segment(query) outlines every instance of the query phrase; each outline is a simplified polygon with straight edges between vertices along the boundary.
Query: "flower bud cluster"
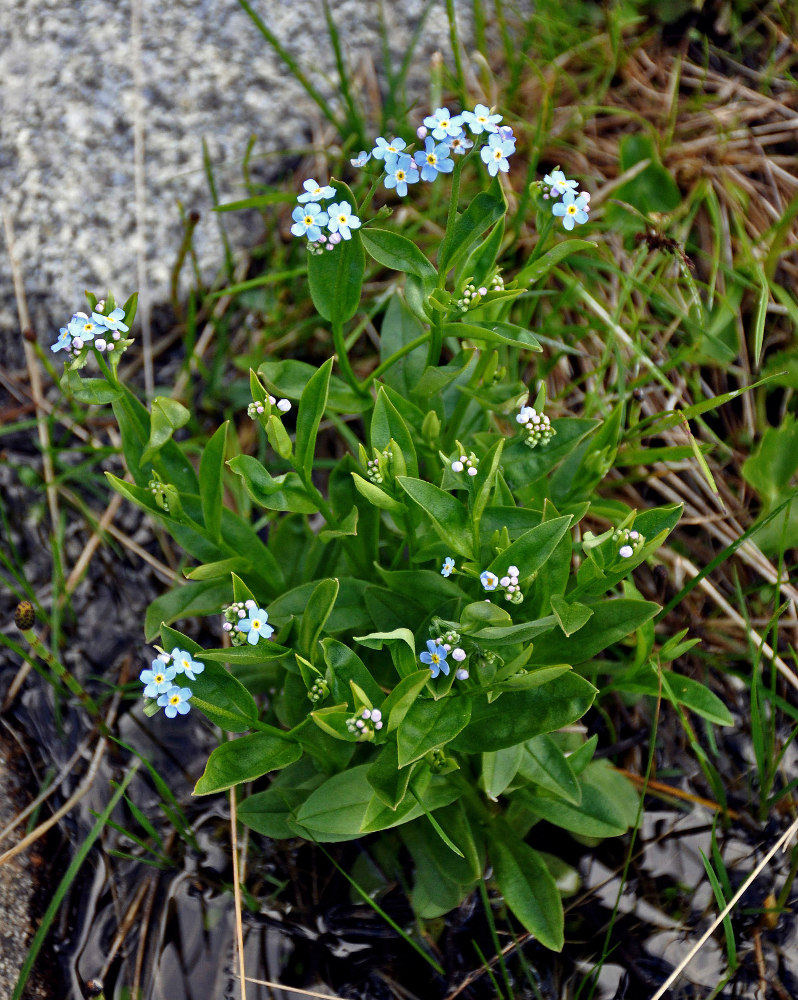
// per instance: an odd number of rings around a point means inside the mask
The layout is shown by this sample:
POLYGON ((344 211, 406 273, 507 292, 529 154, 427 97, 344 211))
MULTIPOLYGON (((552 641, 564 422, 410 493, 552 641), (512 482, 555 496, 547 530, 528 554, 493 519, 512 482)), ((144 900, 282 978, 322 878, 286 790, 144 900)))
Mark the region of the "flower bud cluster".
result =
POLYGON ((315 705, 325 700, 331 691, 325 679, 321 677, 317 677, 314 681, 307 693, 308 699, 315 705))
POLYGON ((382 484, 384 479, 383 475, 383 471, 387 471, 386 464, 389 463, 393 456, 391 448, 386 448, 381 453, 375 448, 375 458, 367 460, 366 472, 368 479, 373 483, 377 485, 382 484))
POLYGON ((551 426, 550 419, 543 412, 539 413, 532 407, 524 405, 516 416, 516 422, 523 426, 526 432, 524 443, 532 449, 540 445, 546 446, 557 431, 551 426))
POLYGON ((427 760, 432 774, 440 773, 446 766, 446 756, 443 749, 438 748, 431 751, 427 756, 427 760))
POLYGON ((479 461, 473 451, 468 454, 460 454, 459 458, 455 460, 451 463, 451 470, 456 473, 460 473, 466 471, 467 475, 473 477, 477 475, 477 469, 479 461))
POLYGON ((516 605, 522 603, 524 598, 519 586, 519 568, 513 565, 509 567, 506 575, 500 578, 499 585, 505 590, 505 600, 510 601, 516 605))
POLYGON ((169 513, 169 505, 164 484, 159 480, 153 478, 147 483, 147 488, 154 496, 157 504, 164 512, 169 513))
POLYGON ((360 713, 347 719, 345 724, 349 733, 358 736, 358 741, 367 742, 375 740, 376 732, 383 727, 382 714, 379 709, 372 709, 364 708, 360 713))
POLYGON ((491 280, 488 291, 499 292, 505 290, 505 285, 501 274, 497 272, 491 280))
POLYGON ((222 613, 224 621, 222 627, 231 637, 232 646, 240 646, 245 644, 256 645, 262 638, 269 639, 274 631, 274 627, 268 624, 268 614, 264 609, 260 608, 254 600, 249 599, 244 602, 235 602, 223 609, 222 613))
POLYGON ((478 288, 473 284, 469 282, 464 288, 461 297, 456 304, 463 312, 478 305, 482 298, 488 294, 488 289, 485 285, 478 288))
POLYGON ((618 529, 612 534, 613 541, 620 544, 618 555, 624 559, 629 558, 644 544, 645 538, 637 530, 623 529, 618 529))
MULTIPOLYGON (((282 398, 278 400, 273 396, 269 394, 268 399, 270 406, 275 407, 281 413, 286 413, 290 411, 292 405, 290 401, 282 398)), ((247 414, 251 419, 255 419, 259 416, 265 414, 265 404, 258 402, 251 402, 247 408, 247 414)))
POLYGON ((55 353, 63 349, 68 357, 76 357, 87 344, 102 352, 124 351, 132 341, 123 339, 123 334, 129 332, 129 327, 125 322, 125 311, 117 306, 106 315, 104 314, 105 302, 100 300, 90 316, 83 312, 74 313, 66 327, 60 328, 59 336, 50 349, 55 353))

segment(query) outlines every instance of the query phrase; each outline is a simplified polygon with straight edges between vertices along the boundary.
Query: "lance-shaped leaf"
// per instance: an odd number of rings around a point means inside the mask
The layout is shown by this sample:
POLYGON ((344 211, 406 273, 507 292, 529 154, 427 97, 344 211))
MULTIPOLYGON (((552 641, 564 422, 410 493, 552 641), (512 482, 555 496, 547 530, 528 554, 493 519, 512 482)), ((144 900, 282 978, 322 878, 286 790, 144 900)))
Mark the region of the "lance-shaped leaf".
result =
POLYGON ((398 729, 398 757, 399 767, 404 767, 426 755, 429 751, 445 746, 466 727, 471 716, 471 702, 469 698, 461 697, 447 697, 437 701, 425 700, 416 700, 410 707, 398 729))
POLYGON ((414 275, 421 279, 424 287, 427 292, 436 285, 437 271, 415 243, 400 234, 385 230, 370 227, 362 232, 361 237, 366 250, 377 262, 395 270, 414 275))
POLYGON ((300 399, 297 417, 295 448, 295 461, 297 469, 304 473, 305 478, 309 479, 312 472, 316 440, 319 425, 326 406, 333 359, 329 358, 308 381, 300 399))
POLYGON ((242 478, 247 493, 256 502, 266 509, 304 513, 314 513, 317 509, 315 502, 308 494, 298 475, 292 471, 273 478, 260 462, 251 455, 239 455, 228 462, 229 467, 242 478))
POLYGON ((196 784, 193 795, 211 794, 254 779, 275 770, 283 768, 298 760, 302 753, 302 746, 288 738, 277 729, 266 731, 260 731, 222 744, 211 753, 204 772, 196 784))
POLYGON ((455 551, 469 559, 474 559, 471 525, 465 508, 462 503, 453 496, 433 484, 410 477, 400 477, 396 480, 402 488, 427 514, 435 530, 444 541, 455 551))
POLYGON ((489 854, 494 867, 495 880, 510 910, 533 935, 547 948, 558 951, 563 947, 564 920, 562 904, 555 880, 538 853, 508 832, 506 836, 492 836, 488 838, 489 854))
POLYGON ((191 415, 189 410, 176 400, 169 397, 155 397, 152 402, 152 408, 149 440, 141 458, 142 463, 151 461, 160 449, 172 436, 175 430, 185 425, 189 420, 191 415))

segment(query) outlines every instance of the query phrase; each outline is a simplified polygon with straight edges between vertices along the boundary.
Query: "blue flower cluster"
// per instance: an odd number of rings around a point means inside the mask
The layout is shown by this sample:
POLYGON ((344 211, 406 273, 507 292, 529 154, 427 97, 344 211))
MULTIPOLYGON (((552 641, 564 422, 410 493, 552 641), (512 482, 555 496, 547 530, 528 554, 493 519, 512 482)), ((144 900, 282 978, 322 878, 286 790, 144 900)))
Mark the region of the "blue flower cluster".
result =
MULTIPOLYGON (((62 327, 56 342, 50 347, 54 353, 64 349, 69 356, 81 350, 87 342, 91 341, 94 347, 101 351, 113 351, 122 335, 130 330, 124 322, 125 316, 124 310, 118 307, 106 315, 99 311, 93 311, 90 317, 82 312, 74 314, 66 327, 62 327)), ((97 310, 101 310, 102 306, 99 302, 97 310)))
POLYGON ((196 676, 204 671, 204 664, 193 659, 190 653, 175 647, 170 653, 162 652, 151 662, 151 669, 144 669, 139 678, 145 686, 143 693, 145 698, 157 699, 157 706, 164 708, 166 716, 173 719, 177 714, 184 715, 190 711, 189 699, 193 696, 190 687, 181 687, 175 682, 178 675, 183 675, 190 681, 196 680, 196 676))
POLYGON ((491 177, 509 170, 508 157, 514 153, 516 140, 510 127, 500 125, 503 116, 493 114, 485 105, 477 104, 473 111, 464 111, 457 115, 451 115, 448 108, 442 107, 424 119, 424 125, 417 130, 418 139, 424 142, 424 147, 411 154, 404 139, 378 137, 371 152, 363 150, 351 162, 354 167, 362 167, 372 158, 383 161, 385 170, 384 186, 388 189, 395 189, 400 196, 406 196, 409 185, 422 181, 433 182, 439 174, 451 173, 454 168, 453 155, 464 155, 475 143, 468 137, 467 128, 473 136, 487 137, 487 142, 479 151, 491 177))
POLYGON ((223 630, 230 634, 231 641, 234 646, 246 644, 256 645, 261 637, 268 640, 275 630, 268 622, 268 613, 253 600, 250 599, 244 602, 235 602, 223 609, 223 630))
POLYGON ((568 180, 562 170, 558 168, 544 176, 543 182, 548 188, 544 194, 544 198, 562 199, 554 203, 552 210, 553 216, 562 217, 563 225, 566 230, 573 230, 575 224, 583 224, 588 222, 590 193, 582 191, 575 191, 579 184, 574 180, 568 180))
POLYGON ((290 232, 297 237, 306 236, 310 244, 317 245, 317 253, 323 248, 330 250, 342 240, 351 240, 351 230, 361 227, 360 219, 353 213, 350 202, 342 201, 333 203, 324 208, 321 203, 336 197, 336 191, 331 185, 318 185, 315 179, 307 179, 303 185, 305 192, 298 197, 298 203, 292 214, 293 224, 290 232))

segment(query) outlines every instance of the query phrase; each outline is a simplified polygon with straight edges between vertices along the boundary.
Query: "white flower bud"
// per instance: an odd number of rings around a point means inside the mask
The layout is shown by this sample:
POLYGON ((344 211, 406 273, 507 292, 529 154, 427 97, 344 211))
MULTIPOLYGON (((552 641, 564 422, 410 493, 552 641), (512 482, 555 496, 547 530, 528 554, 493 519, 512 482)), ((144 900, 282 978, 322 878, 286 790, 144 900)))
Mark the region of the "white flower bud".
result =
POLYGON ((371 716, 372 720, 375 724, 379 722, 382 718, 381 710, 377 709, 372 709, 371 716))
POLYGON ((466 655, 467 655, 463 649, 458 647, 452 651, 452 657, 455 661, 460 662, 466 659, 466 655))
POLYGON ((476 476, 478 470, 474 467, 472 466, 467 469, 467 474, 472 477, 476 476))
POLYGON ((507 573, 511 576, 519 576, 520 572, 517 566, 511 565, 513 566, 508 567, 507 573))
POLYGON ((451 466, 453 472, 458 472, 456 473, 462 472, 464 467, 463 462, 459 461, 454 461, 451 466))
POLYGON ((633 554, 633 548, 629 545, 623 545, 619 551, 619 555, 623 558, 630 558, 633 554))
POLYGON ((276 403, 277 409, 286 414, 291 408, 291 402, 287 399, 281 399, 276 403))
POLYGON ((103 352, 106 348, 107 345, 105 340, 101 338, 95 338, 94 345, 99 351, 103 352))
POLYGON ((455 676, 457 680, 465 680, 469 678, 469 673, 467 669, 463 668, 459 668, 456 672, 455 676))

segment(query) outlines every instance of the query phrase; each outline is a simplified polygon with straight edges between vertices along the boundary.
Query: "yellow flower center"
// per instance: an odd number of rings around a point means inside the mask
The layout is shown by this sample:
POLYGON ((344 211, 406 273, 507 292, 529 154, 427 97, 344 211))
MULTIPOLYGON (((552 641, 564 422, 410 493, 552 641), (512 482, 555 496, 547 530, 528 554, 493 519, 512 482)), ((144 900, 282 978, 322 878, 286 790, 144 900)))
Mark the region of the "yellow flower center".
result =
POLYGON ((159 673, 154 676, 154 680, 157 686, 165 682, 165 674, 159 673))
POLYGON ((441 128, 447 129, 449 127, 450 121, 449 119, 444 119, 439 122, 441 128))
POLYGON ((433 153, 429 153, 426 158, 428 164, 433 165, 436 163, 437 159, 436 154, 433 153))
POLYGON ((190 669, 191 661, 188 659, 184 658, 181 660, 181 664, 184 670, 186 670, 190 669))
POLYGON ((309 226, 313 224, 313 217, 310 215, 306 215, 304 219, 304 225, 309 226))
POLYGON ((181 700, 179 693, 171 696, 170 700, 170 704, 175 706, 180 704, 181 700))
POLYGON ((260 620, 258 619, 253 619, 252 622, 252 628, 258 630, 260 629, 262 624, 260 620))
POLYGON ((573 215, 576 214, 577 208, 576 204, 571 204, 567 206, 567 211, 569 215, 573 215))
POLYGON ((503 159, 503 154, 502 150, 497 148, 494 152, 494 159, 499 160, 503 159))
POLYGON ((437 665, 440 661, 440 656, 436 653, 432 653, 431 656, 431 662, 437 665))
POLYGON ((344 225, 347 223, 347 216, 343 214, 338 215, 338 220, 339 224, 344 225))
POLYGON ((401 182, 405 180, 405 172, 402 170, 397 170, 395 175, 397 180, 401 182))

